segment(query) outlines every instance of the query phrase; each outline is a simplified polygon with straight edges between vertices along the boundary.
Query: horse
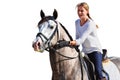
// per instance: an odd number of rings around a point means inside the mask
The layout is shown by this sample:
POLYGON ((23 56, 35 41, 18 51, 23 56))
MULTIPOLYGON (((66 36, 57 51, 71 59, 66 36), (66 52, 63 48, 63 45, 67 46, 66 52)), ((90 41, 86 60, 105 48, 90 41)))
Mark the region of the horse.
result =
MULTIPOLYGON (((86 59, 89 62, 90 62, 89 59, 86 58, 84 59, 78 47, 80 46, 69 46, 69 41, 73 40, 71 36, 67 30, 60 22, 56 20, 58 16, 57 10, 55 8, 52 16, 46 16, 42 9, 40 12, 41 19, 38 23, 38 27, 39 31, 36 36, 35 40, 33 41, 32 45, 35 51, 41 52, 41 53, 45 51, 45 50, 49 52, 50 61, 52 72, 52 80, 96 80, 94 75, 94 66, 92 65, 89 69, 88 67, 84 60, 86 59), (90 74, 93 74, 92 78, 90 75, 90 74), (91 71, 93 72, 90 72, 91 71)), ((120 58, 118 58, 114 57, 116 58, 111 58, 103 64, 104 72, 107 71, 106 73, 108 73, 107 75, 104 73, 107 78, 107 80, 119 80, 120 78, 120 58), (116 74, 114 73, 115 77, 114 75, 111 79, 112 72, 114 71, 110 72, 110 69, 109 71, 108 67, 112 68, 113 67, 109 66, 112 62, 112 66, 116 67, 114 68, 116 69, 114 70, 118 72, 116 74), (116 79, 116 75, 117 74, 118 77, 116 79), (106 66, 107 64, 107 68, 106 66)), ((92 64, 92 63, 88 63, 91 64, 92 64)))

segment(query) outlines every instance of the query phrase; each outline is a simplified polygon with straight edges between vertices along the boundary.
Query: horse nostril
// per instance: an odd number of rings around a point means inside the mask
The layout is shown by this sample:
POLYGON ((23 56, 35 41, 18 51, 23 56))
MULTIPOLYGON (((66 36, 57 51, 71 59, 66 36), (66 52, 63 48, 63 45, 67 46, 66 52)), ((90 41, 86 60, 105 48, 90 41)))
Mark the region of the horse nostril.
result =
POLYGON ((38 43, 39 48, 40 47, 40 43, 38 43))

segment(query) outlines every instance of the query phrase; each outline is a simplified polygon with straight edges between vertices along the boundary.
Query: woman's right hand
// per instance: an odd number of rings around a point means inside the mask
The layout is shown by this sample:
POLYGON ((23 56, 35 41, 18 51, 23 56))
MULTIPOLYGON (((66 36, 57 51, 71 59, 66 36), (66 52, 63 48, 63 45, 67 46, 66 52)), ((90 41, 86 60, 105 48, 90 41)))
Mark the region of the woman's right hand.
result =
POLYGON ((72 46, 76 46, 76 41, 74 40, 72 41, 70 41, 70 45, 72 46))

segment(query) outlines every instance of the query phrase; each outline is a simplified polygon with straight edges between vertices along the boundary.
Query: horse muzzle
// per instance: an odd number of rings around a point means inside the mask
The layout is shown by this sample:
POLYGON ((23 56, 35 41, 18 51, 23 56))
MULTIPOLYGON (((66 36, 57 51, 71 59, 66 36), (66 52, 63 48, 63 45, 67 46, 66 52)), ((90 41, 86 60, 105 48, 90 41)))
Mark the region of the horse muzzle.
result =
POLYGON ((38 41, 34 42, 33 42, 32 46, 34 49, 34 51, 41 52, 41 53, 44 52, 45 49, 43 45, 38 41))

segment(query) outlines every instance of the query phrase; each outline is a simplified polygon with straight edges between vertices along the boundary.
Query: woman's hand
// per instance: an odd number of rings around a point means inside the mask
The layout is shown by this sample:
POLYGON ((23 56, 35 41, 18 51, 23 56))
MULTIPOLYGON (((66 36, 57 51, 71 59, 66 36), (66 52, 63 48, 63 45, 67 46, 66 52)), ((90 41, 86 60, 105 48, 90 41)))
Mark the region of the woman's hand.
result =
POLYGON ((72 46, 76 46, 76 41, 74 40, 72 41, 70 41, 70 45, 72 46))

